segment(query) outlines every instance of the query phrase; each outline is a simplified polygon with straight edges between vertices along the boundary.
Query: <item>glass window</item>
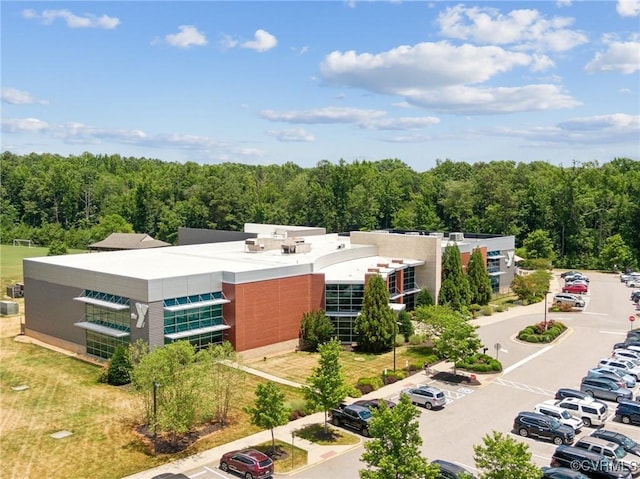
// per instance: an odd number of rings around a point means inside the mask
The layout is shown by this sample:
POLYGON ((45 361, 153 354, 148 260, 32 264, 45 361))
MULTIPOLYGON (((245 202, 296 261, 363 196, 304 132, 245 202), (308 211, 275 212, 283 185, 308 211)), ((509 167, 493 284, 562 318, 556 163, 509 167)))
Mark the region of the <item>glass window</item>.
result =
POLYGON ((129 345, 129 338, 115 338, 110 336, 87 330, 86 331, 86 342, 87 354, 105 359, 110 359, 118 345, 129 345))
MULTIPOLYGON (((222 309, 222 304, 200 306, 201 302, 217 299, 223 299, 222 292, 215 292, 198 295, 192 295, 187 297, 173 298, 164 300, 164 307, 168 306, 194 304, 193 308, 185 309, 177 311, 172 311, 164 310, 164 334, 168 334, 224 324, 222 309)), ((206 347, 211 343, 215 344, 223 342, 223 334, 220 330, 215 332, 207 333, 181 338, 181 340, 187 340, 198 349, 206 347)), ((167 338, 165 341, 169 343, 173 341, 167 338)))

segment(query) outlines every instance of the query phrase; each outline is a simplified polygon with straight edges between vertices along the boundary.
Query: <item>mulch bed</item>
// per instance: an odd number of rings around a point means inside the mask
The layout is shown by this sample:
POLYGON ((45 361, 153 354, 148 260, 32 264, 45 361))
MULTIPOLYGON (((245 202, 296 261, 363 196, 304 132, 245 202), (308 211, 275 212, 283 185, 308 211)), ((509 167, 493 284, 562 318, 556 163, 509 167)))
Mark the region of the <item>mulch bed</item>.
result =
POLYGON ((470 376, 463 375, 459 374, 455 374, 448 372, 438 372, 434 374, 433 373, 432 378, 438 381, 443 382, 447 384, 460 385, 466 385, 475 386, 480 385, 480 381, 478 379, 472 380, 470 376))

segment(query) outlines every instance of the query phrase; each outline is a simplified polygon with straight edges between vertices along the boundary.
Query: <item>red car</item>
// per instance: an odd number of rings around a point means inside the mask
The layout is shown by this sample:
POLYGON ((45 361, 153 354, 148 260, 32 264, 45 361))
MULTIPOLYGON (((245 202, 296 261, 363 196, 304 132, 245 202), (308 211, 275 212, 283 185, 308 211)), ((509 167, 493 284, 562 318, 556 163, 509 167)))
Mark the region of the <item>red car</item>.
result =
POLYGON ((574 284, 569 284, 565 286, 562 288, 562 292, 564 293, 583 294, 588 292, 588 286, 584 284, 580 283, 572 283, 574 284))
POLYGON ((274 471, 274 464, 270 457, 259 451, 252 449, 245 449, 228 452, 223 455, 220 460, 220 469, 225 472, 233 472, 237 473, 246 479, 263 479, 271 477, 274 471))

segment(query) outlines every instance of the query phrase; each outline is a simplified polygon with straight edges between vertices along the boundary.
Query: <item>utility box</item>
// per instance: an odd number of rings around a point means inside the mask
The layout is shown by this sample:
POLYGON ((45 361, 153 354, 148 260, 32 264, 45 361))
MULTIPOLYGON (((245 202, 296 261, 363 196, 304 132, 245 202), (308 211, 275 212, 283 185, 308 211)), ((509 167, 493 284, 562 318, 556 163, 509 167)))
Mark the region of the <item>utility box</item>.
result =
POLYGON ((19 306, 17 302, 9 301, 0 301, 0 315, 6 316, 18 314, 19 310, 19 306))
POLYGON ((20 298, 24 297, 24 284, 22 283, 17 283, 15 284, 7 287, 7 291, 6 295, 9 297, 14 298, 20 298))

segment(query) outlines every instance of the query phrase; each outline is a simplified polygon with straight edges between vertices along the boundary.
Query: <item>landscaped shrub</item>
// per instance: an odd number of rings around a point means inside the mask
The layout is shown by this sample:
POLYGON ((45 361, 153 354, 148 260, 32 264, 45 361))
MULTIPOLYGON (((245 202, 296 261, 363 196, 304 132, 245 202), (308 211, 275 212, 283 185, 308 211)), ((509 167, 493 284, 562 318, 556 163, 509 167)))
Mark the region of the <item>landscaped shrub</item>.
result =
POLYGON ((383 386, 383 380, 379 377, 367 377, 365 378, 359 378, 355 386, 356 389, 360 391, 361 394, 366 394, 376 390, 383 386))
POLYGON ((289 420, 291 421, 302 417, 306 416, 308 412, 307 411, 306 404, 305 400, 301 399, 294 399, 287 402, 286 405, 290 410, 289 420))
POLYGON ((131 382, 130 374, 133 368, 130 355, 128 348, 122 345, 118 345, 109 361, 108 369, 107 367, 106 382, 111 385, 118 386, 127 384, 131 382))
POLYGON ((567 329, 563 323, 553 320, 549 320, 546 324, 546 329, 544 321, 532 326, 528 326, 519 332, 517 338, 523 341, 533 343, 547 343, 554 340, 567 329))
POLYGON ((421 345, 425 343, 426 339, 426 335, 424 334, 412 334, 409 339, 409 343, 412 345, 421 345))
POLYGON ((482 307, 482 314, 486 316, 491 316, 493 313, 493 307, 490 305, 486 305, 482 307))
POLYGON ((456 368, 464 369, 475 372, 498 372, 502 370, 502 365, 498 360, 488 355, 480 353, 477 353, 472 356, 464 359, 456 363, 456 368))
POLYGON ((471 312, 473 317, 475 318, 478 317, 478 313, 482 308, 482 306, 478 304, 471 304, 469 307, 470 312, 471 312))
POLYGON ((496 309, 495 307, 496 312, 501 312, 506 311, 507 307, 507 305, 503 303, 496 305, 496 309))

